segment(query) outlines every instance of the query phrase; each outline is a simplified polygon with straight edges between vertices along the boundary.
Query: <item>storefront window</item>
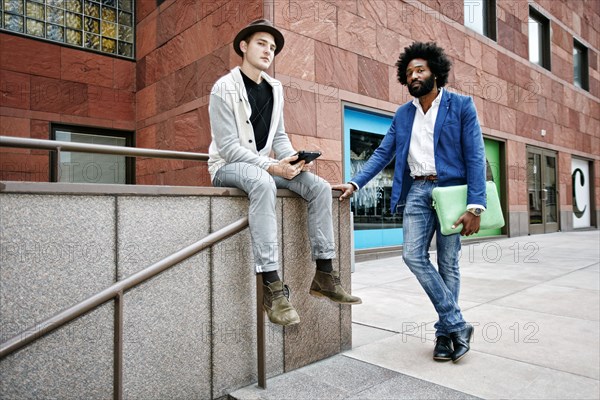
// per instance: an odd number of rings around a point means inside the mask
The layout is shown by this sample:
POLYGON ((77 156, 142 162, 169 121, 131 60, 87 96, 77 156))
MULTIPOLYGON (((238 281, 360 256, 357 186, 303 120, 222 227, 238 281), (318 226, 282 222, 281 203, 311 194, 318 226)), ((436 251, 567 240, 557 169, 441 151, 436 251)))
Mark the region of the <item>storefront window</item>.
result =
MULTIPOLYGON (((392 214, 390 210, 393 177, 394 173, 394 160, 374 178, 363 188, 354 195, 351 202, 351 209, 354 214, 354 222, 355 230, 390 229, 402 227, 402 214, 392 214)), ((351 129, 350 134, 350 159, 351 175, 353 176, 359 172, 383 139, 382 135, 351 129)))
MULTIPOLYGON (((364 187, 352 196, 350 203, 354 218, 354 245, 356 249, 389 248, 403 244, 402 213, 392 213, 390 209, 392 186, 394 171, 394 160, 385 168, 364 187)), ((380 144, 388 130, 392 121, 392 115, 385 113, 347 106, 344 109, 344 176, 346 181, 359 172, 380 144)))

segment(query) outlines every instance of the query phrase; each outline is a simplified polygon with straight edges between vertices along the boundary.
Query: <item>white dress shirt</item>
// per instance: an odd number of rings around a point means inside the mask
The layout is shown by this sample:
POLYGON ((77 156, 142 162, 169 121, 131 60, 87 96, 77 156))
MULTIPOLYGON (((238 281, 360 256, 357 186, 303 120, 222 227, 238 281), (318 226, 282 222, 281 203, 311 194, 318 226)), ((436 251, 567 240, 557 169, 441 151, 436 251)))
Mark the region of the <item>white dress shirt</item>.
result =
POLYGON ((413 99, 413 103, 417 109, 415 114, 415 118, 413 123, 408 158, 408 162, 410 169, 410 173, 411 177, 420 176, 436 175, 434 151, 434 129, 443 92, 442 88, 438 95, 434 100, 429 110, 425 114, 418 98, 413 99))

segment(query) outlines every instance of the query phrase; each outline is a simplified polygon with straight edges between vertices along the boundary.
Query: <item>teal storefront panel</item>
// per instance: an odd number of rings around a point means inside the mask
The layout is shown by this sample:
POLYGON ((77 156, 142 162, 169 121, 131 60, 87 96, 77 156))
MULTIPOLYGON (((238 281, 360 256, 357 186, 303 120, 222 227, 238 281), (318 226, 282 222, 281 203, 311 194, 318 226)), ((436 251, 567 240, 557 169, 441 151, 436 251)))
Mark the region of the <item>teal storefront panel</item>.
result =
MULTIPOLYGON (((401 226, 401 215, 392 215, 389 211, 389 198, 391 194, 391 176, 393 176, 393 163, 379 174, 351 199, 351 205, 354 215, 355 227, 354 231, 355 249, 363 249, 381 247, 397 246, 403 244, 403 232, 401 226)), ((345 181, 350 180, 353 174, 357 172, 380 142, 388 130, 392 120, 391 116, 350 107, 344 107, 344 161, 345 181)))

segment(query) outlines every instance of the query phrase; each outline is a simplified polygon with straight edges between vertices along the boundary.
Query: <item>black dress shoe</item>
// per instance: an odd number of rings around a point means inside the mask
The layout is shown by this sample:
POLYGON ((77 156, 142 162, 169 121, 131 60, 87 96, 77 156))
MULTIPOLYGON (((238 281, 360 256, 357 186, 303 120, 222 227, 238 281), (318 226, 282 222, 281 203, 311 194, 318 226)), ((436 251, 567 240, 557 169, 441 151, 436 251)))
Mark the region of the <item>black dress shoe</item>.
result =
POLYGON ((433 359, 437 361, 447 361, 451 360, 452 352, 453 354, 452 341, 450 337, 444 336, 438 336, 436 339, 436 344, 433 353, 433 359))
POLYGON ((454 351, 451 355, 451 360, 455 363, 462 359, 470 349, 470 342, 473 335, 474 326, 468 325, 465 329, 450 334, 454 348, 454 351))

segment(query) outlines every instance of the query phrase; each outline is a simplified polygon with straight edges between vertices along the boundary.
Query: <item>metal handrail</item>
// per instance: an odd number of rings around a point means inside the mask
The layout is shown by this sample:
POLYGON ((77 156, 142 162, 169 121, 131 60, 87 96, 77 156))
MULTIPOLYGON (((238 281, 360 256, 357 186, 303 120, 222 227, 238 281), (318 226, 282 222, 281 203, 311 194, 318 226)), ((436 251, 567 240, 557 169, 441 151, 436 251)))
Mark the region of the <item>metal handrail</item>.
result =
POLYGON ((204 161, 208 160, 208 154, 204 153, 200 153, 176 151, 116 146, 50 140, 7 136, 0 136, 0 146, 36 149, 41 149, 59 151, 67 151, 119 155, 134 157, 140 157, 163 158, 204 161))
POLYGON ((122 294, 126 291, 146 281, 167 269, 226 238, 244 229, 248 224, 248 218, 244 217, 231 224, 180 250, 175 253, 116 283, 92 296, 19 334, 0 345, 0 360, 17 350, 73 320, 101 305, 122 294))

